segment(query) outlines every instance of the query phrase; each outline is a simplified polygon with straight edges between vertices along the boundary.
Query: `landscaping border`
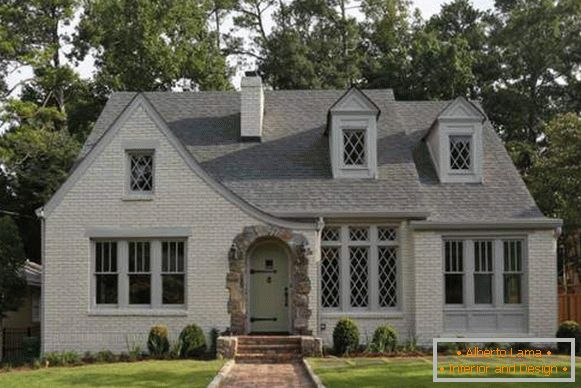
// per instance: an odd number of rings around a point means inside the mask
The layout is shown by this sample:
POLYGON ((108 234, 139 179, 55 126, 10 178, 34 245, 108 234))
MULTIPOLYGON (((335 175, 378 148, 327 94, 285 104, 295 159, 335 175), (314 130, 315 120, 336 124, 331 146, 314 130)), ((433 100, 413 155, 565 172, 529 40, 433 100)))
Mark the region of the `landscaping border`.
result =
POLYGON ((228 360, 222 367, 212 381, 208 384, 207 388, 219 388, 221 385, 224 379, 233 367, 235 365, 235 361, 233 360, 228 360))
POLYGON ((303 367, 305 368, 310 379, 312 381, 316 388, 326 388, 326 387, 315 373, 306 358, 303 358, 302 361, 303 367))

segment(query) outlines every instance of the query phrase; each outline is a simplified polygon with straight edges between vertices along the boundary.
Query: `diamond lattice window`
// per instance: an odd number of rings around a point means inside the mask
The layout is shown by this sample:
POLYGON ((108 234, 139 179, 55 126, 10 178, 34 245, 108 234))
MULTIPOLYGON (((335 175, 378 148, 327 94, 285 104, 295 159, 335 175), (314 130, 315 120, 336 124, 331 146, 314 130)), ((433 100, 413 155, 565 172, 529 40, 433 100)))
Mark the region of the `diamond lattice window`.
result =
POLYGON ((471 136, 450 136, 450 168, 453 170, 470 170, 471 166, 471 136))
POLYGON ((129 154, 130 162, 130 190, 133 192, 151 192, 153 189, 153 153, 149 152, 145 153, 141 152, 139 153, 133 153, 129 154))
POLYGON ((343 132, 343 161, 345 166, 365 166, 365 130, 356 130, 350 129, 343 132))
POLYGON ((340 305, 340 301, 339 297, 340 293, 340 273, 339 268, 340 252, 340 248, 336 247, 323 247, 321 251, 322 255, 321 268, 321 286, 322 308, 338 308, 340 305))
POLYGON ((396 241, 397 239, 397 235, 396 230, 395 228, 383 227, 378 227, 378 237, 379 241, 396 241))
POLYGON ((326 241, 335 242, 340 240, 340 229, 337 227, 325 227, 322 232, 322 238, 321 236, 322 241, 326 241))
POLYGON ((380 307, 395 307, 397 304, 397 249, 394 247, 386 247, 380 246, 378 249, 378 264, 379 286, 379 303, 380 307))
POLYGON ((364 227, 350 227, 349 230, 349 237, 351 241, 367 241, 368 239, 368 228, 364 227))
POLYGON ((350 297, 351 307, 367 307, 369 302, 368 271, 368 247, 350 247, 349 250, 350 272, 350 297))

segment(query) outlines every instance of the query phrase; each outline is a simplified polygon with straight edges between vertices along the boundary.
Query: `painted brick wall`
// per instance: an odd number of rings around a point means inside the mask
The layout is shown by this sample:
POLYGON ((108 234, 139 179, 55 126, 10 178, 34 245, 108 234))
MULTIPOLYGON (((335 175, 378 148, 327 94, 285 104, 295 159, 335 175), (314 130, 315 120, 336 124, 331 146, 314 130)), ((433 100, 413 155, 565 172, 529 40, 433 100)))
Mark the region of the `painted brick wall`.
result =
MULTIPOLYGON (((43 333, 44 337, 44 351, 95 351, 106 349, 118 352, 127 350, 126 341, 135 342, 143 346, 145 337, 153 324, 166 323, 175 337, 187 323, 196 322, 207 332, 214 327, 222 330, 229 326, 227 307, 228 292, 225 287, 225 279, 228 268, 227 256, 233 239, 246 226, 260 224, 236 206, 219 195, 202 180, 192 172, 142 108, 138 108, 116 136, 68 193, 46 221, 45 284, 43 333), (188 241, 187 284, 187 310, 179 316, 95 316, 90 314, 90 240, 84 235, 87 228, 104 227, 154 227, 191 227, 191 237, 188 241), (124 143, 135 140, 151 140, 159 142, 155 157, 156 178, 155 197, 154 201, 124 201, 125 163, 124 143)), ((314 258, 310 270, 315 274, 318 251, 315 231, 298 231, 307 237, 313 249, 314 258)), ((316 301, 316 295, 310 299, 313 312, 310 323, 314 327, 316 323, 316 301)))
POLYGON ((528 288, 529 310, 529 332, 531 336, 540 337, 554 337, 557 329, 558 311, 557 280, 556 240, 554 231, 536 231, 530 233, 528 239, 528 264, 529 272, 527 290, 528 288))

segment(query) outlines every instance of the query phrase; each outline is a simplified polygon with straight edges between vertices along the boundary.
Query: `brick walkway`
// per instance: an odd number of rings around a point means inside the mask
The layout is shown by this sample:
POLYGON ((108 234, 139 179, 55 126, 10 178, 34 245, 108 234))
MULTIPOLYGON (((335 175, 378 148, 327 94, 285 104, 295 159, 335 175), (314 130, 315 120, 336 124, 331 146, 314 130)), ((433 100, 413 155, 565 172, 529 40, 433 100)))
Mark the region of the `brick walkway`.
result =
POLYGON ((310 388, 314 387, 309 378, 307 373, 302 364, 298 363, 282 363, 278 364, 236 364, 230 371, 224 380, 221 387, 228 388, 297 388, 297 387, 310 388))

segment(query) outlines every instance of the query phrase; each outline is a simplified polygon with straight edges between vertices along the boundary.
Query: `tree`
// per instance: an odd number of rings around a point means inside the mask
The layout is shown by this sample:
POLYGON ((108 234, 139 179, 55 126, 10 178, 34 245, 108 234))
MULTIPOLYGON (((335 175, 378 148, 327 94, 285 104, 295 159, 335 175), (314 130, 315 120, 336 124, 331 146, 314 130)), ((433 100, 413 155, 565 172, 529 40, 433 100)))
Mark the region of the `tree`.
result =
POLYGON ((168 90, 181 85, 192 83, 199 89, 228 89, 230 85, 228 79, 231 72, 212 32, 208 28, 207 21, 211 14, 219 15, 222 5, 206 0, 154 0, 150 1, 128 0, 98 0, 84 2, 84 12, 74 40, 76 48, 75 55, 77 59, 83 59, 89 52, 93 53, 97 69, 96 82, 110 91, 127 90, 139 91, 168 90))
POLYGON ((242 0, 236 9, 238 14, 235 18, 236 27, 247 29, 250 33, 249 43, 230 39, 229 52, 245 54, 256 59, 258 67, 266 82, 276 89, 345 88, 360 80, 361 51, 359 47, 360 36, 357 21, 346 13, 349 6, 349 0, 326 1, 322 0, 307 1, 303 0, 293 0, 287 4, 280 1, 277 8, 273 13, 273 27, 271 32, 266 31, 264 18, 267 10, 276 4, 271 0, 242 0))
POLYGON ((4 216, 0 218, 0 320, 5 317, 7 312, 17 310, 19 307, 25 292, 26 281, 23 276, 23 269, 25 262, 25 257, 22 242, 20 239, 17 226, 9 216, 4 216))
POLYGON ((40 260, 40 227, 35 215, 35 210, 46 203, 66 178, 79 150, 79 143, 65 130, 57 130, 67 117, 56 107, 40 107, 32 102, 13 99, 7 102, 3 119, 10 126, 0 137, 0 182, 4 181, 11 200, 8 204, 9 210, 19 214, 18 223, 26 249, 27 257, 36 260, 40 260))
POLYGON ((575 81, 578 77, 578 68, 580 61, 579 38, 581 18, 581 2, 574 0, 532 0, 526 1, 498 0, 496 15, 499 22, 492 31, 490 44, 502 60, 500 77, 483 91, 483 104, 491 120, 506 143, 518 168, 524 173, 530 168, 534 155, 538 150, 544 124, 556 114, 570 110, 576 95, 575 81))
POLYGON ((541 210, 548 216, 562 218, 565 224, 572 225, 581 225, 581 116, 574 113, 568 113, 557 116, 543 127, 544 138, 541 144, 541 150, 535 157, 531 168, 526 178, 528 184, 541 210))

